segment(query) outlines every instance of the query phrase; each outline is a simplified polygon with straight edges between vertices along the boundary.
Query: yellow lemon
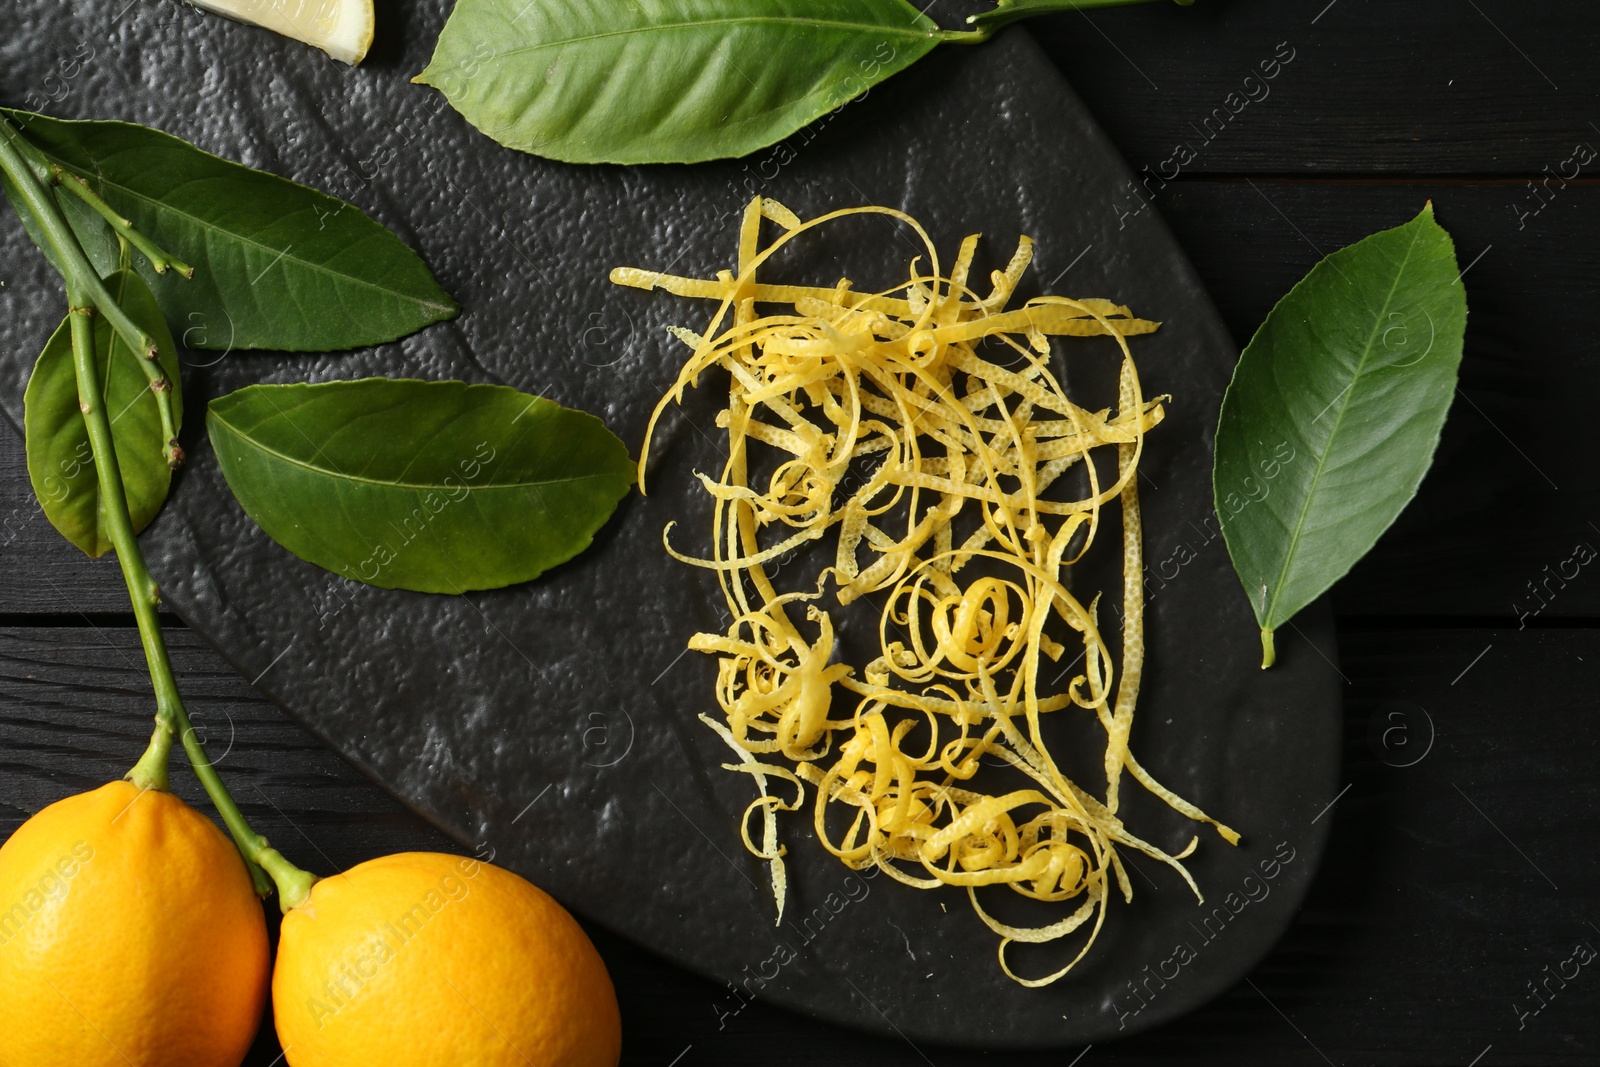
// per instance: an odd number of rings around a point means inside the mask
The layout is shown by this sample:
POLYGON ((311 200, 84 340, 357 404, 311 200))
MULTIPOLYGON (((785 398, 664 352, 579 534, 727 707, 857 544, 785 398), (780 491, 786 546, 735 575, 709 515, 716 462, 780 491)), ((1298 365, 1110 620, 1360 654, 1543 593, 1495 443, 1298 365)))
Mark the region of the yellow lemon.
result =
POLYGON ((547 894, 509 871, 470 859, 434 853, 406 853, 379 858, 317 883, 308 900, 284 916, 272 989, 276 1028, 290 1067, 502 1067, 615 1067, 620 1057, 620 1017, 611 980, 595 948, 574 919, 547 894))
POLYGON ((374 31, 374 10, 372 0, 191 0, 199 7, 245 22, 257 25, 321 49, 335 59, 353 65, 360 64, 370 47, 374 31))
POLYGON ((238 1067, 259 1026, 269 977, 269 948, 262 907, 237 849, 210 820, 170 793, 144 790, 122 780, 54 803, 23 824, 0 850, 0 1063, 12 1067, 238 1067))

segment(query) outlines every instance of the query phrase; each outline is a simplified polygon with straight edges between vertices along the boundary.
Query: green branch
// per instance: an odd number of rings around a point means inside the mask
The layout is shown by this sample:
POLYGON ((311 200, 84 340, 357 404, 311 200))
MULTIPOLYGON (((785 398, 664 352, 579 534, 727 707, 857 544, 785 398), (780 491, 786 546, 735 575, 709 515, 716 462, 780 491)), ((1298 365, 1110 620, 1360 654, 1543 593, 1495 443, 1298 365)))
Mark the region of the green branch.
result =
POLYGON ((159 353, 155 340, 138 327, 109 294, 56 203, 49 188, 18 147, 23 137, 11 124, 0 119, 0 167, 11 180, 23 202, 33 216, 69 289, 82 295, 81 304, 95 309, 139 358, 137 362, 146 375, 155 394, 163 430, 163 454, 169 466, 175 469, 182 464, 182 451, 176 440, 176 425, 168 382, 159 364, 159 353))
POLYGON ((151 676, 157 704, 157 726, 149 748, 128 777, 141 787, 166 788, 166 764, 174 736, 181 742, 196 775, 210 797, 250 867, 259 892, 267 893, 271 887, 262 876, 263 870, 277 886, 284 911, 304 901, 313 880, 309 874, 292 866, 250 826, 221 780, 194 731, 180 695, 158 617, 159 589, 148 571, 133 528, 96 366, 89 316, 94 313, 80 290, 69 282, 68 291, 73 359, 80 401, 94 460, 101 498, 101 516, 123 572, 151 676))
MULTIPOLYGON (((1084 10, 1149 2, 1149 0, 999 0, 994 9, 971 16, 966 21, 977 29, 968 33, 952 33, 946 35, 945 40, 955 43, 981 43, 1005 26, 1024 18, 1043 14, 1084 10)), ((1180 6, 1191 6, 1195 0, 1175 0, 1180 6)))
POLYGON ((97 194, 93 192, 86 179, 55 164, 50 171, 52 181, 76 196, 103 218, 116 234, 143 254, 158 275, 172 268, 186 279, 193 278, 194 268, 166 252, 135 228, 130 220, 120 215, 97 194))

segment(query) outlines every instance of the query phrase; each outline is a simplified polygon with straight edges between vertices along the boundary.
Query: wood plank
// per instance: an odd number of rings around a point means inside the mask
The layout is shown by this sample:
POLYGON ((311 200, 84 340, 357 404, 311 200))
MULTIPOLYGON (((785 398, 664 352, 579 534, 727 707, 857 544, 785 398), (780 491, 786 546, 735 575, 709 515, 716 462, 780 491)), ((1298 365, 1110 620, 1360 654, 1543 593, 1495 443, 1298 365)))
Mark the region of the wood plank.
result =
POLYGON ((130 612, 126 589, 113 556, 92 561, 62 537, 43 515, 28 481, 22 441, 6 420, 0 417, 0 616, 29 615, 68 615, 130 612))
MULTIPOLYGON (((1600 1047, 1589 1009, 1600 973, 1586 965, 1535 1014, 1527 983, 1545 983, 1581 942, 1600 949, 1600 862, 1591 846, 1600 825, 1600 726, 1590 709, 1600 667, 1600 631, 1459 630, 1440 633, 1352 628, 1337 653, 1349 678, 1345 748, 1347 790, 1320 817, 1336 821, 1327 854, 1308 904, 1284 940, 1246 982, 1182 1020, 1129 1041, 1095 1047, 1092 1063, 1118 1065, 1189 1062, 1220 1064, 1467 1063, 1493 1044, 1484 1064, 1593 1064, 1600 1047)), ((457 849, 264 701, 191 634, 171 634, 182 686, 248 816, 299 861, 325 873, 390 850, 457 849)), ((143 747, 150 701, 131 629, 0 629, 0 835, 43 804, 121 773, 143 747)), ((733 1015, 726 991, 595 930, 624 1004, 627 1064, 750 1064, 865 1063, 951 1067, 994 1062, 987 1054, 862 1037, 755 1002, 733 1015)), ((248 1063, 270 1067, 278 1053, 266 1032, 248 1063)), ((187 775, 178 774, 180 793, 201 801, 187 775)), ((1082 1050, 1066 1049, 1054 1058, 1065 1064, 1082 1050)))
MULTIPOLYGON (((1366 561, 1339 588, 1335 605, 1343 615, 1447 614, 1525 620, 1533 625, 1600 614, 1600 581, 1573 560, 1578 545, 1600 545, 1600 486, 1590 474, 1600 463, 1600 443, 1571 399, 1600 395, 1600 308, 1593 299, 1591 235, 1600 231, 1600 186, 1573 187, 1557 194, 1538 215, 1520 219, 1525 189, 1513 183, 1393 182, 1355 184, 1184 180, 1157 191, 1153 201, 1187 249, 1235 336, 1244 342, 1276 300, 1326 252, 1412 216, 1430 197, 1455 237, 1467 280, 1471 316, 1461 389, 1437 461, 1418 498, 1366 561)), ((0 429, 0 561, 0 613, 125 612, 125 595, 113 561, 88 561, 63 541, 33 507, 18 441, 0 429)), ((1151 379, 1183 400, 1182 383, 1165 383, 1151 379)), ((1220 540, 1202 550, 1223 551, 1220 540)), ((1074 291, 1070 274, 1060 288, 1074 291)))
MULTIPOLYGON (((269 837, 323 873, 338 870, 382 850, 411 846, 441 847, 447 842, 263 698, 195 634, 181 629, 167 631, 175 668, 195 727, 230 783, 243 812, 269 837)), ((30 813, 61 797, 121 776, 141 754, 150 734, 154 705, 136 629, 85 626, 69 628, 7 628, 0 631, 0 731, 5 789, 0 791, 0 833, 8 833, 30 813)), ((175 790, 191 803, 208 806, 192 775, 175 768, 175 790)))
MULTIPOLYGON (((1196 174, 1394 174, 1538 176, 1557 171, 1579 142, 1600 147, 1593 104, 1600 76, 1591 58, 1600 48, 1600 20, 1585 0, 1531 4, 1507 0, 1225 0, 1204 1, 1188 9, 1165 3, 1035 18, 1028 25, 1133 165, 1196 174), (1192 149, 1193 160, 1169 162, 1180 144, 1192 149)), ((1583 170, 1595 175, 1599 159, 1583 170)))

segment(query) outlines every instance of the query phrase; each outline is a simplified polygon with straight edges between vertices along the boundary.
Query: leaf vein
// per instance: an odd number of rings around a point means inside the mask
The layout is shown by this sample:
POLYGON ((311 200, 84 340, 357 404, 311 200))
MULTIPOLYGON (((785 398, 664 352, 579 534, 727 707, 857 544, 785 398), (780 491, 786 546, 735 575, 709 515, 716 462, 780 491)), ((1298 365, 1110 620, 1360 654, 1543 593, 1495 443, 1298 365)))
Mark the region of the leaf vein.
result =
POLYGON ((1329 454, 1333 451, 1344 416, 1350 405, 1377 338, 1421 232, 1414 230, 1393 279, 1353 374, 1351 384, 1339 401, 1324 450, 1317 457, 1310 484, 1286 549, 1275 587, 1271 589, 1264 607, 1262 625, 1274 630, 1273 621, 1290 568, 1296 556, 1310 510, 1326 467, 1329 454))
MULTIPOLYGON (((249 444, 264 454, 278 459, 290 465, 330 478, 363 485, 417 491, 442 491, 443 483, 421 483, 379 479, 348 474, 316 465, 269 446, 230 423, 213 408, 212 417, 238 439, 249 444)), ((617 478, 621 476, 612 472, 599 471, 586 474, 498 483, 476 487, 467 487, 470 494, 492 490, 511 490, 617 478)))
MULTIPOLYGON (((712 19, 658 22, 541 42, 493 54, 490 58, 499 60, 612 38, 658 33, 748 25, 785 27, 789 26, 821 31, 834 30, 863 33, 879 32, 912 40, 934 39, 939 35, 936 27, 900 27, 887 23, 850 22, 843 20, 823 20, 792 16, 730 16, 712 19)), ((455 70, 458 66, 452 65, 444 70, 455 70)))

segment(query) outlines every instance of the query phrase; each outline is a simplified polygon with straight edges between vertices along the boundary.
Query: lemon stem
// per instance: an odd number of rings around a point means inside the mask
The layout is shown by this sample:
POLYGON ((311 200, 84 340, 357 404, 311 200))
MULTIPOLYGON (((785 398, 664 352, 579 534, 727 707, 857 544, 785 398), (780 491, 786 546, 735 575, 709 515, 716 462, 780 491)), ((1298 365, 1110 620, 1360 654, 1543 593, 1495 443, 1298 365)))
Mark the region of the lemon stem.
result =
POLYGON ((276 885, 281 909, 285 915, 309 899, 312 887, 317 880, 315 876, 294 866, 275 849, 265 847, 257 855, 257 860, 270 876, 276 885))
POLYGON ((99 390, 90 319, 93 312, 75 286, 69 283, 69 314, 74 364, 82 410, 95 462, 101 497, 101 516, 123 572, 151 676, 157 704, 156 727, 149 746, 128 777, 143 788, 168 788, 167 766, 174 737, 179 739, 197 776, 245 858, 258 892, 266 896, 276 885, 285 911, 306 899, 313 877, 290 863, 248 824, 211 762, 193 728, 179 692, 158 615, 159 589, 149 573, 132 525, 109 422, 99 390))
POLYGON ((252 853, 257 838, 231 801, 202 750, 195 759, 196 740, 178 690, 157 612, 159 593, 138 547, 127 505, 124 487, 101 391, 93 344, 92 309, 77 285, 68 282, 70 336, 79 400, 92 451, 100 495, 100 519, 115 550, 125 580, 156 697, 156 727, 147 750, 129 774, 129 780, 143 788, 168 789, 169 781, 167 767, 174 737, 181 737, 198 776, 216 802, 220 790, 233 817, 221 802, 216 805, 251 867, 258 889, 269 889, 252 853))
POLYGON ((194 771, 242 853, 258 892, 265 897, 276 884, 285 912, 306 900, 314 877, 290 863, 249 825, 210 761, 191 724, 179 692, 158 615, 159 588, 150 575, 134 530, 100 382, 94 347, 92 316, 100 312, 115 326, 109 309, 127 319, 121 308, 105 292, 70 228, 40 180, 11 144, 12 128, 0 121, 0 165, 47 236, 67 286, 71 347, 80 405, 94 461, 99 491, 99 515, 123 573, 156 697, 156 726, 149 747, 127 777, 142 788, 167 789, 169 759, 174 737, 182 744, 194 771))

